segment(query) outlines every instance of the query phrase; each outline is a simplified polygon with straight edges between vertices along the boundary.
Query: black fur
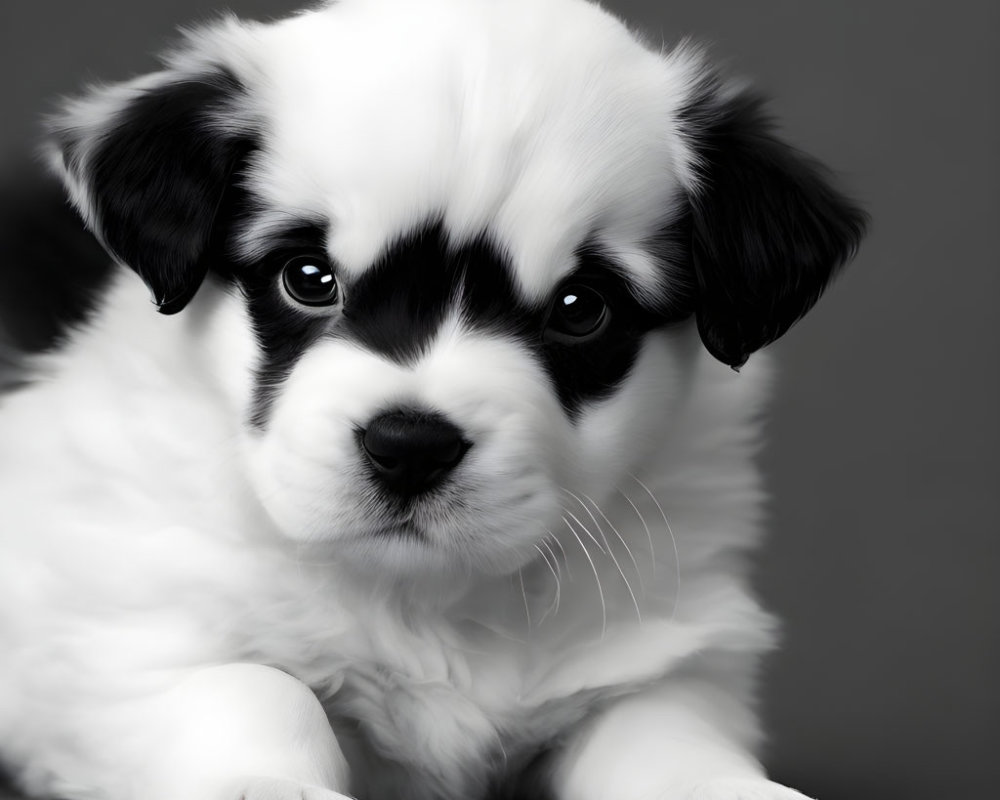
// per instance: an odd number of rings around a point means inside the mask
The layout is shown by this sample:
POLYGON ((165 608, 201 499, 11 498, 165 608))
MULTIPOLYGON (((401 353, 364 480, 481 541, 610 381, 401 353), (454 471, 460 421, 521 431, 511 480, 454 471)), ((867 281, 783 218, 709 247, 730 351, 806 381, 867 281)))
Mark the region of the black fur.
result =
POLYGON ((114 256, 134 269, 148 285, 160 312, 170 314, 181 310, 193 296, 209 269, 208 250, 217 213, 234 167, 253 145, 252 137, 236 134, 218 123, 221 116, 233 117, 234 101, 243 91, 237 80, 227 72, 221 71, 189 80, 172 82, 142 92, 113 119, 90 153, 81 151, 88 146, 75 128, 55 132, 69 170, 86 170, 91 198, 96 207, 96 234, 114 256))
POLYGON ((437 224, 418 231, 397 243, 347 294, 346 315, 350 332, 372 349, 402 361, 413 358, 430 339, 451 307, 459 307, 466 323, 485 332, 517 339, 537 355, 549 374, 567 412, 575 415, 584 401, 597 399, 610 393, 629 372, 644 332, 684 316, 674 308, 649 309, 640 304, 621 271, 595 247, 583 247, 578 254, 578 267, 566 282, 585 283, 600 292, 610 304, 611 321, 606 331, 594 341, 572 344, 549 340, 543 335, 551 301, 536 305, 526 304, 516 289, 511 267, 500 251, 485 236, 458 247, 450 247, 443 226, 437 224))
MULTIPOLYGON (((690 314, 686 299, 687 293, 684 286, 674 281, 655 307, 640 302, 623 270, 597 246, 587 244, 577 252, 578 268, 560 286, 581 283, 594 289, 605 299, 611 319, 604 331, 594 340, 578 343, 544 339, 540 346, 543 361, 552 379, 563 405, 571 415, 575 414, 585 401, 599 400, 610 395, 629 374, 640 349, 643 336, 651 330, 683 322, 690 314)), ((544 313, 548 314, 550 305, 546 305, 544 313)), ((550 301, 558 294, 558 287, 550 301)))
POLYGON ((781 336, 810 309, 841 265, 852 256, 865 229, 866 217, 832 187, 822 167, 775 138, 759 98, 747 92, 734 93, 726 89, 718 77, 708 73, 680 115, 681 125, 698 160, 701 188, 690 197, 692 230, 691 247, 692 266, 697 285, 697 324, 705 346, 716 358, 738 369, 751 353, 781 336))
MULTIPOLYGON (((290 258, 299 254, 325 254, 326 227, 304 220, 276 238, 271 254, 256 264, 241 265, 225 260, 218 261, 214 268, 221 276, 237 283, 247 300, 249 314, 262 355, 258 370, 250 421, 256 428, 264 425, 276 393, 306 349, 330 328, 330 316, 295 311, 281 295, 281 269, 290 258)), ((238 192, 242 199, 237 204, 244 209, 247 201, 242 192, 238 192)))
POLYGON ((520 306, 503 259, 485 242, 476 242, 459 247, 449 247, 443 227, 440 223, 433 223, 400 239, 387 249, 380 258, 346 293, 345 322, 348 333, 370 349, 401 363, 414 361, 430 342, 448 311, 471 286, 468 277, 472 272, 479 287, 473 291, 480 302, 474 303, 472 297, 465 297, 463 303, 471 313, 475 305, 482 314, 494 313, 497 306, 509 309, 514 317, 520 306))
POLYGON ((607 396, 629 373, 645 332, 688 316, 683 304, 651 308, 640 303, 620 269, 595 247, 584 247, 578 254, 578 267, 566 282, 585 283, 600 292, 609 304, 611 319, 607 329, 593 341, 574 343, 551 341, 544 334, 550 303, 528 304, 518 294, 507 259, 485 237, 454 247, 439 221, 423 227, 396 241, 357 281, 342 285, 343 309, 328 316, 296 312, 281 295, 279 269, 294 253, 322 250, 322 226, 298 229, 284 238, 271 256, 253 267, 236 268, 234 274, 249 299, 252 320, 265 354, 251 421, 259 427, 265 425, 275 391, 307 347, 322 336, 346 337, 381 355, 404 364, 414 361, 430 342, 448 313, 457 308, 466 324, 489 333, 514 339, 535 355, 547 371, 568 415, 576 416, 584 402, 607 396))

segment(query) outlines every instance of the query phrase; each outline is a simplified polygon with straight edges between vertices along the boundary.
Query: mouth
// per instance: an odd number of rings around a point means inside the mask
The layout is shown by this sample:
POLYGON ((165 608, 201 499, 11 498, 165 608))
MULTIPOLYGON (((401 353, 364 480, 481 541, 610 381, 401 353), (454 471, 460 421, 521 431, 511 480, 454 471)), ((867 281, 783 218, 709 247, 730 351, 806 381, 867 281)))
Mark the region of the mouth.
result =
POLYGON ((366 533, 364 538, 396 542, 400 541, 428 543, 427 535, 419 526, 411 522, 402 522, 373 528, 366 533))

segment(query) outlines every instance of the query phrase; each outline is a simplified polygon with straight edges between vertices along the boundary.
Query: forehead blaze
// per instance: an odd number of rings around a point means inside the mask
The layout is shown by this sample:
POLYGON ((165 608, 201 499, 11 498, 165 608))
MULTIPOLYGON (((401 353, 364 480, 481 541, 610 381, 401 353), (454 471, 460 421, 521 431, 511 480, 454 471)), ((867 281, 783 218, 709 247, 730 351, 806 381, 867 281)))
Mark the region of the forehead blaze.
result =
POLYGON ((386 232, 412 230, 435 213, 458 239, 467 240, 488 229, 510 250, 528 297, 541 297, 550 287, 551 266, 570 263, 576 247, 592 232, 609 233, 609 239, 635 249, 657 227, 681 188, 688 156, 675 116, 690 81, 691 64, 643 48, 613 16, 584 3, 555 7, 526 0, 500 3, 439 2, 443 24, 428 24, 428 3, 394 3, 390 14, 376 2, 341 2, 258 32, 245 57, 267 71, 267 82, 248 74, 255 109, 265 121, 266 135, 247 185, 273 209, 293 209, 336 221, 328 247, 347 273, 361 274, 385 248, 386 232))

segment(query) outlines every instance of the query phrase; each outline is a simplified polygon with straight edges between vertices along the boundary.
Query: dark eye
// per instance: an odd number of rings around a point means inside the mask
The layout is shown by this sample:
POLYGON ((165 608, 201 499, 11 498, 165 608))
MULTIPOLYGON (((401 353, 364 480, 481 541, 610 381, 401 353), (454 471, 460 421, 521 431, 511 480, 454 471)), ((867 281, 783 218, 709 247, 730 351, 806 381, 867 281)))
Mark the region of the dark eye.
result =
POLYGON ((317 307, 334 305, 339 300, 339 291, 332 267, 326 258, 320 255, 296 256, 286 262, 282 270, 282 282, 287 293, 297 302, 306 306, 317 307))
POLYGON ((594 338, 604 331, 610 319, 610 312, 604 299, 596 290, 581 284, 569 284, 559 290, 550 309, 545 328, 545 337, 552 340, 576 343, 594 338))

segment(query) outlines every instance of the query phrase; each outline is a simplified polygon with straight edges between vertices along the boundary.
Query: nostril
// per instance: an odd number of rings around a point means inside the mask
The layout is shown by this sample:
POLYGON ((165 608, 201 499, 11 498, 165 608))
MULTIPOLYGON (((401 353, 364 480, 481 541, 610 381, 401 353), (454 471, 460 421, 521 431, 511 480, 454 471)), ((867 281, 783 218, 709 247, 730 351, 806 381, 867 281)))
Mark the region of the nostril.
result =
POLYGON ((446 441, 442 440, 437 447, 432 450, 429 455, 433 460, 437 461, 440 466, 445 467, 451 467, 458 463, 463 457, 468 447, 460 435, 446 441))
POLYGON ((380 468, 389 471, 391 471, 399 468, 400 464, 399 459, 393 458, 383 455, 378 455, 366 446, 366 450, 369 457, 380 468))
POLYGON ((470 446, 464 438, 461 430, 440 414, 412 411, 394 411, 375 417, 359 435, 360 445, 375 473, 390 489, 405 494, 414 494, 428 489, 440 482, 463 458, 470 446))

